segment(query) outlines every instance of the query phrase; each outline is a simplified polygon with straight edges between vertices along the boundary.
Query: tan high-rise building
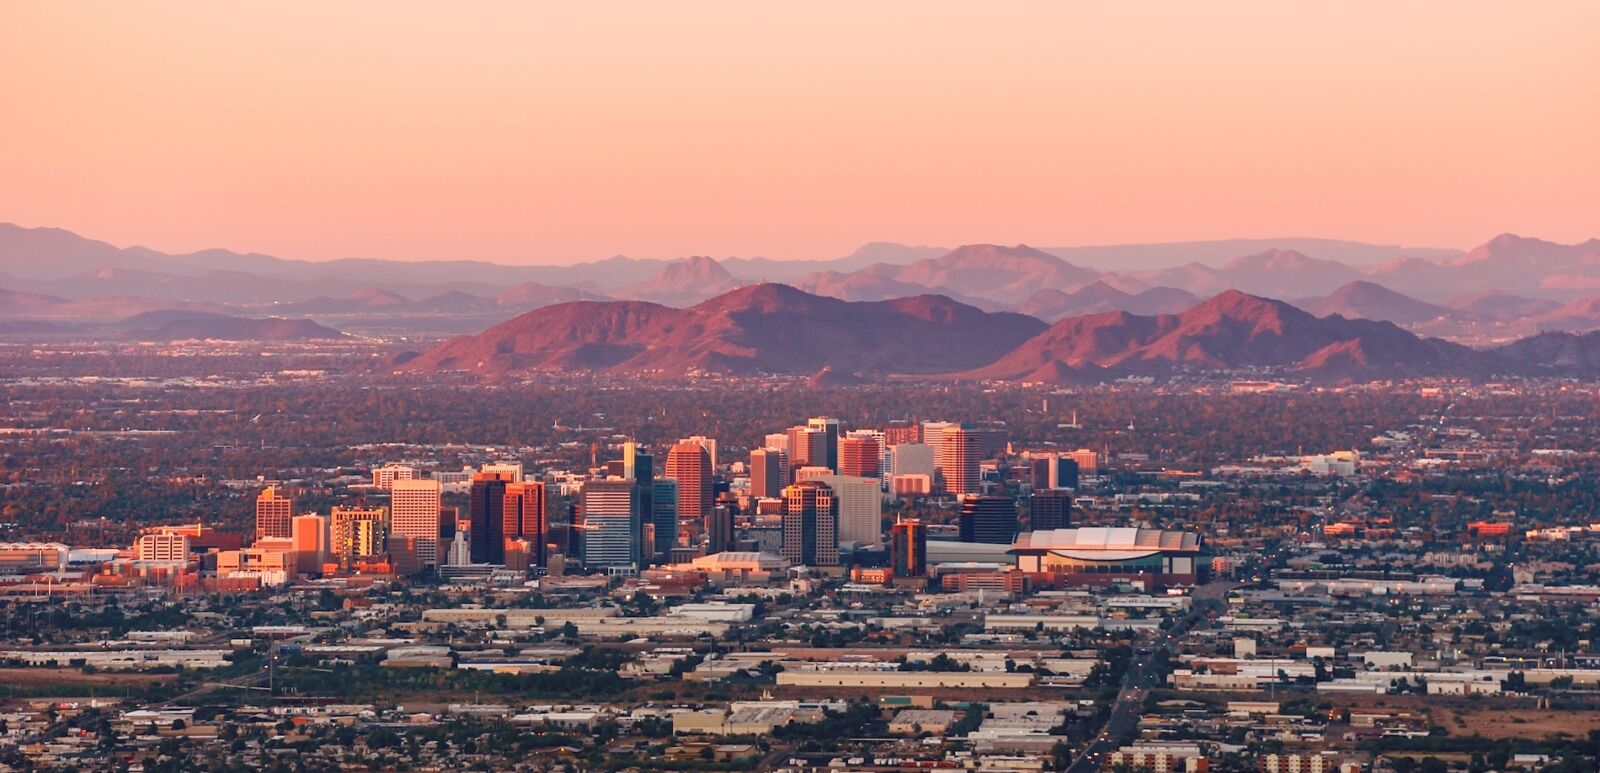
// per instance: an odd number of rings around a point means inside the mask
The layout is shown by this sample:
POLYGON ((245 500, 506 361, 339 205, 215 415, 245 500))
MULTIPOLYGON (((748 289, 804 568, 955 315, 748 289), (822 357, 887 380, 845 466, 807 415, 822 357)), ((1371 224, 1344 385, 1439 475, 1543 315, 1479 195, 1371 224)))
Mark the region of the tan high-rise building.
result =
POLYGON ((780 496, 783 488, 787 485, 790 479, 788 456, 785 451, 775 448, 764 448, 751 451, 750 468, 751 489, 749 494, 754 498, 775 498, 780 496))
POLYGON ((809 480, 794 484, 784 489, 783 496, 785 506, 782 524, 782 557, 795 565, 818 566, 839 566, 837 503, 832 490, 821 481, 809 480))
POLYGON ((424 567, 436 566, 439 562, 440 515, 442 487, 438 480, 423 479, 395 480, 391 486, 390 533, 412 538, 418 562, 424 567))
POLYGON ((709 454, 701 444, 685 441, 674 445, 668 453, 663 477, 678 481, 678 522, 701 522, 710 513, 714 498, 711 459, 709 454))
POLYGON ((979 492, 979 462, 981 454, 980 439, 977 431, 961 426, 950 426, 943 429, 939 445, 936 451, 936 465, 944 484, 944 492, 958 496, 979 492))
POLYGON ((330 512, 330 556, 342 562, 379 556, 384 553, 387 535, 387 518, 385 510, 335 507, 330 512))
POLYGON ((276 487, 269 486, 261 492, 256 501, 255 512, 255 538, 274 537, 287 538, 292 536, 292 500, 278 493, 276 487))
POLYGON ((824 428, 807 426, 795 426, 788 430, 788 449, 791 471, 810 466, 826 466, 828 454, 828 434, 824 428))

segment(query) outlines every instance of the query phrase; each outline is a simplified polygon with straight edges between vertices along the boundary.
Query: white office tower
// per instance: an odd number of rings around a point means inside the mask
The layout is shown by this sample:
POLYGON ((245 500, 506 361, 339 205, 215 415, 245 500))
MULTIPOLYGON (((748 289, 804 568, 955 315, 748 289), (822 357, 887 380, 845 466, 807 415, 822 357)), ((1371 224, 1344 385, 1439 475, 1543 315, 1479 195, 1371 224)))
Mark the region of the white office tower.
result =
POLYGON ((438 566, 439 560, 440 515, 442 487, 435 479, 396 480, 391 489, 390 518, 390 534, 413 538, 419 563, 426 567, 438 566))
POLYGON ((461 529, 456 534, 449 548, 446 564, 450 566, 467 566, 472 565, 470 532, 461 529))
POLYGON ((833 493, 837 516, 837 538, 839 546, 855 542, 864 545, 875 545, 882 541, 883 492, 877 479, 834 475, 809 478, 824 483, 833 493))

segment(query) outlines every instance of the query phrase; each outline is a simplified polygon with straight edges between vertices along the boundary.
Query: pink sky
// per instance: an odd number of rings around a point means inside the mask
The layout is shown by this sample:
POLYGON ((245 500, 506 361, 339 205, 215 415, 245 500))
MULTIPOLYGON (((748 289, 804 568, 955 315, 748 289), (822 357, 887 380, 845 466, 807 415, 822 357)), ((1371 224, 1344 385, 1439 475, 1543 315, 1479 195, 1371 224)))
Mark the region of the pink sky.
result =
POLYGON ((1281 2, 1227 3, 456 3, 8 3, 0 7, 0 221, 65 227, 93 237, 173 251, 222 246, 296 257, 476 258, 506 262, 573 262, 618 254, 664 257, 692 254, 832 258, 872 239, 943 245, 985 241, 1058 245, 1278 235, 1322 236, 1466 248, 1505 230, 1567 242, 1600 235, 1600 2, 1281 2))

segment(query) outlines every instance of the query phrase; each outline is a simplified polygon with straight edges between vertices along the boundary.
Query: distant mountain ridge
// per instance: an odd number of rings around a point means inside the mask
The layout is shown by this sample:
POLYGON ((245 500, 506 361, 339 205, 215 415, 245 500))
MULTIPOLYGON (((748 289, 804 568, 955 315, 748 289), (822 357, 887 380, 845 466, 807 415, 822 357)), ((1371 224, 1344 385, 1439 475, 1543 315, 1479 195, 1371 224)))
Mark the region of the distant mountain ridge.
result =
POLYGON ((1551 333, 1484 350, 1413 334, 1390 322, 1315 315, 1287 303, 1229 289, 1175 314, 1141 315, 1118 311, 1067 317, 1050 326, 1025 315, 988 312, 935 295, 854 303, 813 295, 785 285, 768 283, 742 287, 683 310, 643 301, 578 302, 547 307, 397 361, 399 371, 419 374, 463 372, 492 377, 543 372, 582 372, 674 377, 690 374, 807 376, 818 385, 848 386, 867 378, 899 375, 943 379, 1071 384, 1103 381, 1129 375, 1168 376, 1273 372, 1322 380, 1388 380, 1405 378, 1600 373, 1600 334, 1551 333))
POLYGON ((1219 370, 1278 368, 1312 375, 1389 377, 1466 371, 1481 372, 1487 365, 1473 349, 1435 339, 1422 339, 1389 323, 1316 316, 1287 304, 1229 289, 1179 314, 1145 316, 1116 312, 1064 319, 988 366, 962 375, 974 378, 1019 381, 1061 382, 1097 378, 1106 374, 1166 372, 1176 369, 1219 370))
POLYGON ((0 305, 0 319, 75 322, 112 320, 160 308, 201 309, 247 317, 268 315, 340 320, 379 335, 415 331, 434 334, 472 330, 515 311, 580 300, 635 299, 684 308, 730 290, 776 278, 808 292, 851 301, 880 301, 932 293, 987 311, 1017 311, 1050 320, 1106 311, 1126 311, 1141 315, 1178 313, 1198 300, 1230 289, 1288 301, 1318 313, 1390 321, 1424 335, 1486 345, 1546 330, 1589 330, 1600 326, 1600 305, 1584 301, 1600 295, 1600 238, 1568 245, 1504 233, 1466 252, 1302 238, 1222 240, 1165 244, 1040 248, 1023 245, 969 244, 952 249, 874 242, 838 259, 794 261, 698 256, 676 260, 612 258, 567 266, 506 266, 479 261, 289 260, 259 254, 210 249, 176 256, 141 247, 122 248, 57 229, 0 225, 0 288, 10 292, 12 303, 0 305))

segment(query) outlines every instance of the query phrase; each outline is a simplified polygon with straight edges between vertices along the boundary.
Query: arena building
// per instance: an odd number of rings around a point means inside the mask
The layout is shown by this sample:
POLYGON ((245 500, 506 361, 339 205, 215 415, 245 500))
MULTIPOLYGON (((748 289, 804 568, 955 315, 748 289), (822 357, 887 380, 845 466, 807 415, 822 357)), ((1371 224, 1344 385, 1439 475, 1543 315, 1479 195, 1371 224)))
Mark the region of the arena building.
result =
POLYGON ((1020 533, 1010 551, 1016 558, 1018 568, 1026 573, 1062 575, 1069 584, 1106 585, 1129 580, 1140 581, 1148 587, 1191 585, 1204 581, 1210 558, 1204 555, 1199 535, 1191 532, 1131 527, 1114 528, 1094 527, 1044 530, 1020 533))

